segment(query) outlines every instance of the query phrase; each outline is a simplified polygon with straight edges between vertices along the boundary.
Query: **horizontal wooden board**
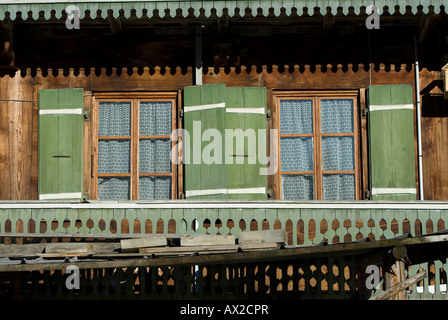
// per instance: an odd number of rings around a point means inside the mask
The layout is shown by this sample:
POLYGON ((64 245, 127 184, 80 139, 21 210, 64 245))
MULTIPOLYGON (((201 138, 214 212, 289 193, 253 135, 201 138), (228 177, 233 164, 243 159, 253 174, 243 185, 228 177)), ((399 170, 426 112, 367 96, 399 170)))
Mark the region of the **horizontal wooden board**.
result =
POLYGON ((239 232, 239 244, 262 243, 269 243, 288 244, 288 236, 286 231, 282 229, 278 229, 274 230, 267 230, 257 231, 239 232))
POLYGON ((87 243, 83 242, 79 243, 60 242, 58 243, 50 243, 46 244, 45 249, 45 253, 59 253, 63 254, 80 253, 93 253, 95 250, 95 245, 92 243, 87 243))
POLYGON ((125 239, 120 241, 122 251, 136 250, 140 248, 153 247, 165 246, 169 243, 167 237, 162 236, 160 237, 149 237, 143 238, 129 239, 125 239))
POLYGON ((207 253, 230 252, 236 252, 240 250, 245 251, 262 250, 279 248, 277 243, 263 243, 261 244, 233 244, 211 245, 187 246, 170 247, 160 248, 147 248, 139 249, 139 253, 145 253, 159 255, 185 254, 198 252, 199 253, 203 252, 207 253))
POLYGON ((185 235, 180 238, 181 246, 187 246, 214 245, 235 244, 235 236, 231 235, 209 235, 198 234, 196 235, 185 235))

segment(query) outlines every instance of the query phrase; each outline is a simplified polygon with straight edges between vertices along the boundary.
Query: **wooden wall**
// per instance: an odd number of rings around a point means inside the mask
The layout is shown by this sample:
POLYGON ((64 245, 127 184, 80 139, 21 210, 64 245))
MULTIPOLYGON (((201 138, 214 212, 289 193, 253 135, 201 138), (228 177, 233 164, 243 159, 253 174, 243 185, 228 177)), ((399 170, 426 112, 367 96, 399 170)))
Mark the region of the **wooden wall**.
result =
MULTIPOLYGON (((6 199, 23 200, 35 198, 37 192, 34 188, 33 177, 38 178, 32 172, 33 163, 36 168, 35 160, 38 158, 33 157, 33 149, 38 146, 33 144, 33 138, 37 133, 37 128, 33 126, 33 102, 0 101, 0 199, 6 199)), ((0 78, 0 99, 25 100, 33 101, 33 79, 28 73, 24 78, 18 73, 13 77, 7 76, 0 78)), ((37 167, 35 171, 37 174, 37 167)))
POLYGON ((448 200, 448 104, 448 100, 444 100, 442 89, 442 81, 440 76, 440 72, 434 71, 430 72, 425 69, 421 74, 422 124, 422 140, 424 193, 425 199, 432 200, 448 200))
MULTIPOLYGON (((308 66, 279 68, 276 66, 246 69, 246 67, 225 69, 210 68, 204 71, 203 84, 224 82, 229 86, 265 86, 268 91, 268 110, 274 105, 271 100, 273 89, 285 90, 358 89, 362 91, 370 85, 414 83, 414 71, 401 66, 387 68, 383 65, 378 65, 369 72, 365 65, 308 66)), ((141 71, 136 68, 131 70, 125 69, 108 72, 104 69, 98 70, 93 69, 86 71, 81 69, 75 73, 74 69, 43 72, 38 70, 34 75, 29 69, 21 75, 19 71, 14 77, 6 76, 0 79, 0 99, 14 99, 37 100, 38 90, 50 88, 85 88, 85 109, 91 109, 92 93, 110 91, 178 91, 192 84, 193 75, 191 67, 186 70, 165 68, 145 68, 141 71)), ((0 200, 8 200, 37 199, 37 102, 8 102, 0 100, 0 200)), ((89 121, 85 124, 85 151, 86 155, 85 166, 85 190, 89 193, 90 155, 92 151, 89 121)), ((436 154, 446 153, 446 138, 445 145, 438 143, 436 154)), ((448 200, 448 183, 441 182, 446 188, 440 196, 448 200)), ((425 147, 434 147, 433 143, 427 139, 425 147)), ((270 184, 274 183, 276 177, 271 177, 270 184)), ((362 172, 365 177, 366 170, 365 165, 362 172)), ((361 128, 365 128, 365 124, 361 123, 361 128)), ((366 151, 365 141, 362 147, 366 151)), ((361 108, 364 102, 361 98, 361 108)), ((440 124, 446 129, 446 124, 440 124)), ((268 121, 268 127, 272 125, 268 121)))

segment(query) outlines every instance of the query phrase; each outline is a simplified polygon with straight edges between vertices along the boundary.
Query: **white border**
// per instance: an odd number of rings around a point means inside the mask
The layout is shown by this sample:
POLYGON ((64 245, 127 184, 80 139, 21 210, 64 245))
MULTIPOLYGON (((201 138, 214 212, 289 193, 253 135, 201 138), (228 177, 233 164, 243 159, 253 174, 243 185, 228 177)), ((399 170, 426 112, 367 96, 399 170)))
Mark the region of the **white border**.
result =
POLYGON ((215 104, 209 104, 193 106, 184 106, 184 112, 188 112, 205 110, 219 108, 225 108, 227 104, 223 103, 217 103, 215 104))
POLYGON ((83 111, 83 109, 81 108, 73 108, 71 109, 43 109, 39 110, 39 115, 54 115, 65 114, 69 115, 71 114, 78 115, 82 115, 83 111))
POLYGON ((416 188, 372 188, 372 192, 371 190, 372 195, 376 195, 393 194, 416 194, 417 192, 416 188))
POLYGON ((397 105, 370 105, 369 107, 369 111, 383 111, 392 110, 413 109, 415 105, 411 104, 399 104, 397 105))
POLYGON ((82 198, 82 194, 78 192, 74 192, 76 193, 63 193, 45 194, 40 194, 39 197, 40 200, 48 200, 67 199, 78 199, 82 198))
POLYGON ((227 108, 226 111, 226 113, 233 113, 250 114, 263 114, 265 113, 265 109, 263 108, 227 108))

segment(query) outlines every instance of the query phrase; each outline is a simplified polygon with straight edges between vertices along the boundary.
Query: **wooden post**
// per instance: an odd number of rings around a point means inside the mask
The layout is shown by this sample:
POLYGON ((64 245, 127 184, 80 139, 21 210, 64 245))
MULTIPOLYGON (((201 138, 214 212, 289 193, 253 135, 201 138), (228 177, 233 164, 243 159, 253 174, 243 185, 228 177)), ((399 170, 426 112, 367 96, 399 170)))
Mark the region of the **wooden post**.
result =
MULTIPOLYGON (((396 261, 392 266, 391 268, 394 274, 387 272, 385 276, 386 290, 388 290, 406 280, 405 263, 402 261, 396 261)), ((387 298, 390 300, 405 300, 406 298, 406 294, 405 290, 401 290, 387 298)))
POLYGON ((416 283, 426 277, 426 272, 427 271, 423 270, 422 271, 415 275, 407 279, 388 289, 378 296, 371 298, 371 300, 384 300, 388 299, 393 296, 399 295, 398 294, 403 291, 410 286, 416 283))

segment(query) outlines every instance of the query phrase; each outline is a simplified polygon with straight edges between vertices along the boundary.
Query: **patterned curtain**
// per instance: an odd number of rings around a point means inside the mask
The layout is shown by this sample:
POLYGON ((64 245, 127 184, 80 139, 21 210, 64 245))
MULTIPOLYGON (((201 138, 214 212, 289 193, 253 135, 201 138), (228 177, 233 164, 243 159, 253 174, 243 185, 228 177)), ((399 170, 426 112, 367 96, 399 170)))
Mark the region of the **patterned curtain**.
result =
POLYGON ((98 178, 98 200, 126 200, 130 199, 130 179, 127 177, 106 177, 102 178, 98 178))
POLYGON ((280 104, 280 134, 304 134, 313 133, 313 100, 282 100, 280 104))
MULTIPOLYGON (((322 178, 323 200, 355 200, 355 175, 347 172, 355 170, 354 138, 352 134, 354 130, 353 99, 320 99, 321 131, 321 165, 324 172, 322 178), (325 171, 333 171, 333 174, 326 174, 325 171), (345 171, 344 173, 338 173, 338 171, 345 171)), ((314 160, 315 154, 313 137, 305 136, 296 137, 283 135, 300 135, 313 133, 313 100, 309 99, 299 100, 280 100, 280 157, 282 173, 291 172, 305 172, 301 174, 281 174, 282 199, 299 200, 307 200, 314 199, 315 178, 313 174, 306 174, 305 171, 314 171, 314 160)))
POLYGON ((149 200, 153 200, 170 199, 171 197, 171 177, 161 177, 147 176, 143 176, 139 178, 139 199, 149 200))
MULTIPOLYGON (((171 173, 171 168, 170 154, 171 150, 171 140, 168 138, 153 138, 149 139, 139 139, 139 173, 171 173)), ((140 116, 139 125, 140 136, 152 136, 171 135, 172 127, 172 106, 171 102, 140 102, 139 111, 140 116)), ((146 200, 171 199, 171 176, 139 176, 139 199, 146 200)))
MULTIPOLYGON (((130 166, 131 146, 130 139, 101 139, 101 137, 130 137, 131 133, 131 102, 99 102, 98 133, 99 137, 98 148, 98 174, 106 173, 130 173, 130 166)), ((98 179, 98 200, 125 200, 130 199, 130 179, 127 177, 102 177, 98 179)))
MULTIPOLYGON (((354 136, 323 136, 321 140, 322 160, 322 171, 355 171, 354 156, 354 136)), ((349 99, 323 99, 320 101, 321 113, 321 131, 323 134, 328 133, 353 133, 354 129, 353 112, 353 100, 349 99)), ((323 174, 322 180, 323 186, 323 200, 355 200, 355 178, 354 174, 323 174)))
MULTIPOLYGON (((314 171, 314 164, 313 137, 280 137, 281 172, 314 171)), ((313 134, 313 100, 282 100, 280 103, 280 134, 313 134)), ((314 175, 304 174, 297 175, 287 174, 281 175, 282 193, 282 199, 309 200, 314 198, 314 175)))
POLYGON ((281 175, 282 191, 282 199, 289 200, 307 200, 314 199, 314 175, 281 175))

